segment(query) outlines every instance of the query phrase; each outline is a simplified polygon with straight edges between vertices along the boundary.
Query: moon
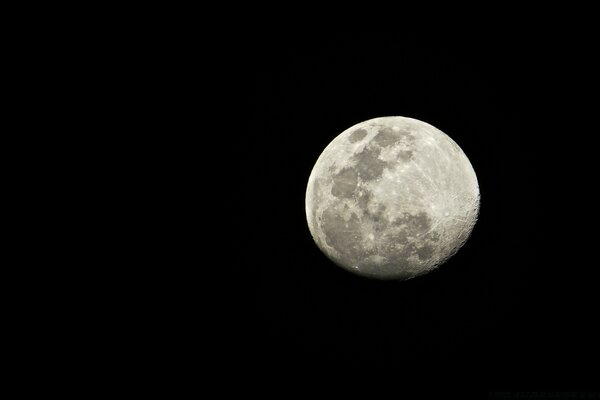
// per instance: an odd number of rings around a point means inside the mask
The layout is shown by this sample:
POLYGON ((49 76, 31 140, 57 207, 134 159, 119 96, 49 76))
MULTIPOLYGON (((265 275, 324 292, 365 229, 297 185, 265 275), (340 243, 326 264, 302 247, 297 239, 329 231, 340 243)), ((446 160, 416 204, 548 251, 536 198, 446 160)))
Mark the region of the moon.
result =
POLYGON ((459 146, 447 135, 432 125, 416 119, 398 116, 373 118, 357 124, 335 137, 318 158, 309 177, 305 200, 306 217, 311 235, 322 252, 337 265, 360 276, 383 280, 406 280, 428 273, 441 265, 459 250, 470 235, 479 215, 480 195, 476 174, 468 158, 459 146))

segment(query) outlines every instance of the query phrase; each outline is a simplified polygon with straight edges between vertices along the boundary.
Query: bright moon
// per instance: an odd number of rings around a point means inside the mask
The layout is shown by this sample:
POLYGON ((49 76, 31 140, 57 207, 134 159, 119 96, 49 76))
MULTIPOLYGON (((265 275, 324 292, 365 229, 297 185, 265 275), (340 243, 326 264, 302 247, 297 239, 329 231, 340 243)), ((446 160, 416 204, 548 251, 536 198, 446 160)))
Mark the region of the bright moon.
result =
POLYGON ((435 127, 419 120, 403 117, 383 117, 364 121, 342 132, 324 150, 318 159, 309 178, 306 195, 306 212, 309 229, 315 242, 325 255, 341 267, 362 276, 388 280, 404 280, 428 273, 443 263, 459 250, 468 238, 477 220, 480 198, 477 177, 467 157, 462 150, 451 138, 435 127))

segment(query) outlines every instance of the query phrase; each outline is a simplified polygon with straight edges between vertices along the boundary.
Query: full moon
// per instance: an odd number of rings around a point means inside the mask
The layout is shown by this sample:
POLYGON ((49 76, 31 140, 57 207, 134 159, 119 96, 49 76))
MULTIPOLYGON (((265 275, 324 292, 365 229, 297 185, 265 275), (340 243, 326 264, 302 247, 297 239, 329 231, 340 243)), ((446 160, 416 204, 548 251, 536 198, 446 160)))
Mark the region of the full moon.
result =
POLYGON ((480 198, 477 177, 469 160, 462 150, 448 135, 431 125, 416 119, 396 116, 371 119, 354 125, 337 136, 323 151, 313 168, 308 181, 305 203, 308 226, 314 241, 323 253, 337 265, 360 276, 384 280, 404 280, 428 273, 442 264, 458 251, 468 238, 478 218, 480 198))

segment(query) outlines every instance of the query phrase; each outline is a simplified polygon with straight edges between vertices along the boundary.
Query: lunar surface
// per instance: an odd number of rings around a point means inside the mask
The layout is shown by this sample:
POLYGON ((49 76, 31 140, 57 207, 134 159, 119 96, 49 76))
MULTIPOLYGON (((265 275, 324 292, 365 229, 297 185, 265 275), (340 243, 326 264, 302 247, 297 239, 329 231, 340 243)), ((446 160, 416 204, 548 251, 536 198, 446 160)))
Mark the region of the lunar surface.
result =
POLYGON ((478 218, 480 198, 477 177, 467 157, 459 146, 446 134, 429 124, 415 119, 403 117, 383 117, 364 121, 344 131, 327 146, 318 159, 309 178, 305 200, 307 220, 312 237, 323 253, 339 266, 364 277, 388 280, 406 280, 429 272, 442 264, 460 249, 468 238, 478 218))

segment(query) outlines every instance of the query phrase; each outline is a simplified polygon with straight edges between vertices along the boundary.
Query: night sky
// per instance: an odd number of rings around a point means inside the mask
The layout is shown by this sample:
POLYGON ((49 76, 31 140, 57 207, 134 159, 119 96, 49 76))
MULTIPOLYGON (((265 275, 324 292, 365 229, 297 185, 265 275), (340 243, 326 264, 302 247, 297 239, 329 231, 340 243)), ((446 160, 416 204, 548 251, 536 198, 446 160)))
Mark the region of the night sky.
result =
POLYGON ((591 360, 600 359, 594 317, 598 308, 593 268, 581 258, 565 228, 573 214, 562 209, 548 182, 573 183, 561 174, 555 151, 563 146, 552 139, 566 133, 556 124, 543 123, 556 116, 548 106, 562 82, 551 52, 537 36, 520 37, 464 35, 442 35, 430 40, 402 31, 391 33, 343 33, 324 35, 259 35, 244 39, 249 84, 248 97, 251 116, 246 132, 237 136, 240 185, 235 203, 239 214, 236 236, 240 245, 231 254, 241 271, 239 303, 235 326, 240 333, 231 356, 241 375, 250 376, 256 385, 273 380, 303 385, 318 381, 347 380, 381 381, 401 385, 458 385, 486 390, 586 390, 595 380, 591 360), (318 155, 335 136, 354 124, 377 116, 407 116, 430 123, 453 138, 468 156, 477 174, 481 193, 480 217, 468 242, 451 260, 430 274, 401 283, 370 280, 356 276, 334 265, 314 244, 306 224, 304 198, 307 180, 318 155))

